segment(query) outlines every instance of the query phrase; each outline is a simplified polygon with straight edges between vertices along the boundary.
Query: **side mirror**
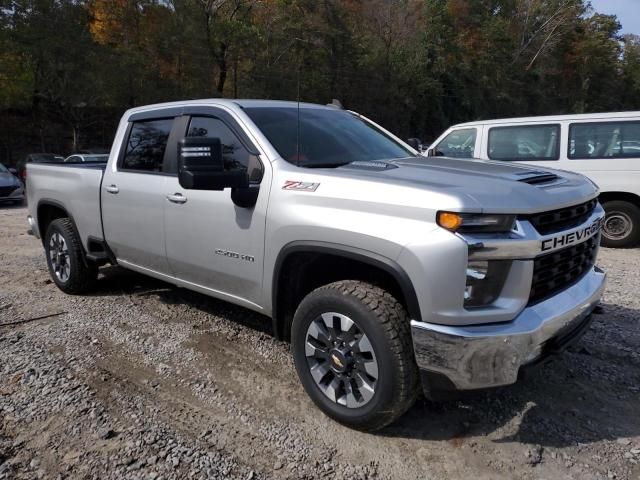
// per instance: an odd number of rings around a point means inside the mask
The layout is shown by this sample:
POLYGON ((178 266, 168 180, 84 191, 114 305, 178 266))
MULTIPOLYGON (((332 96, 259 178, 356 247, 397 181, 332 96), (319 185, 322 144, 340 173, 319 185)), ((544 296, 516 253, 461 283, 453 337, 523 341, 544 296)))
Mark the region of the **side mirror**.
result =
POLYGON ((185 189, 204 190, 223 190, 227 188, 244 188, 249 186, 249 178, 246 168, 242 167, 238 168, 232 165, 225 165, 220 138, 187 137, 182 139, 178 145, 178 177, 180 185, 185 189))
POLYGON ((422 152, 422 143, 420 139, 416 138, 410 138, 406 141, 410 146, 419 152, 422 152))
POLYGON ((17 170, 14 168, 9 168, 9 170, 8 168, 9 172, 13 174, 13 175, 17 175, 17 170))

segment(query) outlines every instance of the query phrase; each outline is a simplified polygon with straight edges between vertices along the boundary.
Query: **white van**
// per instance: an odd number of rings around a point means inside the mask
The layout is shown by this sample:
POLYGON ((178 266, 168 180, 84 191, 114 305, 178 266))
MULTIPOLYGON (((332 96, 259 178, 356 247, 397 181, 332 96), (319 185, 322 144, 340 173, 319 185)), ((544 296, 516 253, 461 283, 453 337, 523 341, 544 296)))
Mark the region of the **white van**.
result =
POLYGON ((425 155, 483 159, 524 163, 573 171, 586 175, 601 188, 600 200, 607 212, 603 228, 602 245, 610 247, 630 247, 640 243, 640 112, 611 113, 536 117, 490 120, 473 122, 452 126, 437 139, 427 150, 425 155))

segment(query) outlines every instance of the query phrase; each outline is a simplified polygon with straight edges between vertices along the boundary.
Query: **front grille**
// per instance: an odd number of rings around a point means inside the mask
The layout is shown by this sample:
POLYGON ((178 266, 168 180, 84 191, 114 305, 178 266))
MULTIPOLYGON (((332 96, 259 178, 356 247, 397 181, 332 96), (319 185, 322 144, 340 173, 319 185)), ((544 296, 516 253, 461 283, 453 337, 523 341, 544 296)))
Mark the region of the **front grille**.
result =
POLYGON ((585 222, 597 206, 597 198, 588 202, 574 206, 547 212, 527 216, 522 218, 531 222, 538 232, 542 235, 552 234, 578 226, 585 222))
POLYGON ((0 187, 0 198, 4 197, 8 197, 12 192, 18 188, 19 187, 13 186, 9 186, 11 187, 0 187))
POLYGON ((599 240, 599 235, 595 235, 588 240, 577 245, 569 247, 538 257, 534 261, 534 269, 532 286, 528 305, 538 303, 554 295, 576 283, 588 272, 595 263, 599 240))

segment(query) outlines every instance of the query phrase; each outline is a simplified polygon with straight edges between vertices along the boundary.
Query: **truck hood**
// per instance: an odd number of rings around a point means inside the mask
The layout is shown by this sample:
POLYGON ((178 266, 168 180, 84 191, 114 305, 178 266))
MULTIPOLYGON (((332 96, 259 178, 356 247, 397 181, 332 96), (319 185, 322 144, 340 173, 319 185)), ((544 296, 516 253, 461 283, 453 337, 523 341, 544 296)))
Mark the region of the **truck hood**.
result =
POLYGON ((417 157, 384 162, 355 162, 336 169, 341 175, 352 176, 368 182, 384 182, 445 195, 456 199, 463 210, 491 213, 533 213, 561 208, 590 200, 598 194, 597 187, 583 175, 565 171, 499 162, 471 159, 455 159, 443 157, 417 157))

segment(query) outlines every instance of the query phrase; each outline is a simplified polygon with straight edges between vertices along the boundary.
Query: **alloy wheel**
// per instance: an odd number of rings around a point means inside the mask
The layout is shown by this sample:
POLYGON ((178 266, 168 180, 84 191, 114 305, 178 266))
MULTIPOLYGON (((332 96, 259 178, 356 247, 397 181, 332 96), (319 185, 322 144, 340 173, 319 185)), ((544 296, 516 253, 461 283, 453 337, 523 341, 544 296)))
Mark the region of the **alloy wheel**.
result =
POLYGON ((376 356, 369 339, 359 326, 348 316, 333 312, 328 312, 321 315, 310 323, 305 337, 305 353, 309 370, 317 386, 331 401, 349 408, 358 408, 367 404, 374 396, 379 374, 376 356))
POLYGON ((63 236, 59 232, 54 232, 50 239, 49 246, 49 256, 53 270, 57 278, 62 282, 66 282, 70 276, 70 267, 69 252, 67 244, 63 236))

